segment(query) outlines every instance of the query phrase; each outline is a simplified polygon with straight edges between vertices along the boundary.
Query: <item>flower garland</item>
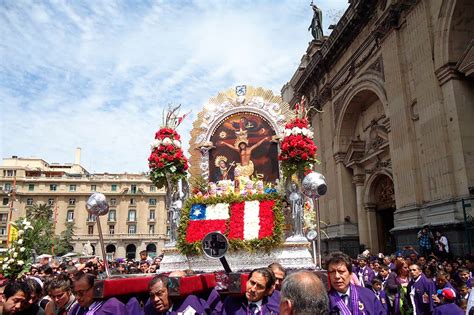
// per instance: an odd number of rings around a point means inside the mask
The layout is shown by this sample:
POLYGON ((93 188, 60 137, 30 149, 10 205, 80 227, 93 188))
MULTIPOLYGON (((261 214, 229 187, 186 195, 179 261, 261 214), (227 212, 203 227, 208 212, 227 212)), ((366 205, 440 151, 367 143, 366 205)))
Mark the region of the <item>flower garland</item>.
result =
POLYGON ((15 222, 10 222, 10 229, 14 229, 16 231, 17 237, 12 239, 8 246, 7 252, 5 254, 0 260, 0 272, 5 278, 15 279, 21 277, 24 273, 28 271, 31 265, 31 243, 35 241, 31 239, 33 227, 29 221, 25 219, 20 219, 15 222))
POLYGON ((281 202, 281 197, 277 194, 257 194, 250 196, 230 195, 205 198, 198 196, 191 197, 185 203, 182 210, 177 243, 177 247, 183 255, 196 255, 202 253, 201 240, 209 231, 219 231, 228 237, 230 250, 242 250, 252 251, 261 250, 268 251, 279 246, 283 243, 283 235, 284 219, 281 202), (205 207, 207 212, 213 215, 207 215, 211 220, 194 221, 190 226, 190 216, 195 210, 204 211, 205 207), (249 217, 249 213, 260 214, 260 222, 255 219, 259 216, 249 217), (228 218, 223 220, 212 220, 214 218, 228 218))
POLYGON ((306 117, 305 106, 305 101, 302 97, 301 106, 298 102, 295 106, 296 117, 290 121, 285 125, 285 129, 283 133, 283 138, 281 142, 281 151, 279 157, 281 164, 284 178, 288 178, 293 174, 299 172, 305 172, 310 170, 315 162, 317 163, 316 155, 317 147, 314 143, 313 140, 314 133, 310 130, 309 123, 306 117))
POLYGON ((149 175, 151 180, 158 188, 162 188, 167 184, 175 183, 179 181, 179 179, 186 178, 188 166, 188 161, 183 153, 181 140, 179 135, 175 130, 186 116, 186 114, 179 118, 176 114, 180 106, 177 107, 170 110, 166 118, 165 125, 155 133, 155 139, 151 145, 151 153, 148 159, 150 171, 149 175))

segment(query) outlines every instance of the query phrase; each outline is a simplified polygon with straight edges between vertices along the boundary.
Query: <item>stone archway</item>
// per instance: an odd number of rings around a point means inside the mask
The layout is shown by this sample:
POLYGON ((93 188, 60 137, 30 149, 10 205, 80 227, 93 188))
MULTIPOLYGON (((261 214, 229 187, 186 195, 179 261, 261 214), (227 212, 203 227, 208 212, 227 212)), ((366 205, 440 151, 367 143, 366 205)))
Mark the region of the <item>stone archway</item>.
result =
POLYGON ((130 244, 126 246, 126 258, 129 259, 135 259, 136 257, 136 246, 134 244, 130 244))
MULTIPOLYGON (((342 201, 340 206, 343 212, 342 216, 345 221, 357 223, 359 242, 362 248, 368 248, 373 252, 378 251, 380 247, 377 231, 377 220, 383 221, 385 213, 378 214, 381 219, 377 219, 376 207, 372 205, 376 203, 367 199, 366 195, 373 179, 373 175, 383 171, 391 174, 391 164, 389 144, 390 122, 386 114, 386 99, 380 97, 384 91, 378 91, 375 86, 360 86, 355 93, 351 93, 336 124, 337 125, 335 146, 344 158, 336 159, 341 189, 345 192, 341 197, 342 201)), ((393 221, 393 213, 391 219, 388 221, 393 221)))
POLYGON ((391 174, 385 171, 381 171, 374 174, 368 178, 366 186, 365 201, 365 208, 368 213, 368 222, 370 237, 374 251, 385 253, 389 253, 394 252, 396 248, 395 239, 391 233, 391 231, 394 227, 394 214, 396 209, 395 200, 395 195, 394 186, 391 174))
POLYGON ((151 243, 146 246, 146 251, 147 251, 149 256, 152 258, 156 257, 157 249, 155 244, 151 243))

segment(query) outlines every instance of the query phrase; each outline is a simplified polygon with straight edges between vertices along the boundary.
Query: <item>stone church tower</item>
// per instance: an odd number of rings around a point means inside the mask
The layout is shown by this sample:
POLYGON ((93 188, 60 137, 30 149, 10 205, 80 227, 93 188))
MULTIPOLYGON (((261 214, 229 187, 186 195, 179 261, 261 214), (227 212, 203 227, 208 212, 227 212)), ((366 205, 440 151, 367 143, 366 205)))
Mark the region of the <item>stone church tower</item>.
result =
POLYGON ((304 94, 312 109, 312 122, 321 163, 317 170, 326 176, 329 189, 327 195, 320 199, 323 225, 328 236, 323 238, 323 251, 339 249, 354 255, 366 247, 375 253, 380 251, 388 253, 407 245, 418 246, 416 234, 423 225, 428 224, 448 235, 454 254, 468 253, 468 241, 465 236, 462 201, 473 197, 474 173, 474 2, 470 0, 352 0, 349 7, 329 36, 320 41, 312 41, 297 70, 291 79, 282 89, 283 99, 292 105, 304 94))

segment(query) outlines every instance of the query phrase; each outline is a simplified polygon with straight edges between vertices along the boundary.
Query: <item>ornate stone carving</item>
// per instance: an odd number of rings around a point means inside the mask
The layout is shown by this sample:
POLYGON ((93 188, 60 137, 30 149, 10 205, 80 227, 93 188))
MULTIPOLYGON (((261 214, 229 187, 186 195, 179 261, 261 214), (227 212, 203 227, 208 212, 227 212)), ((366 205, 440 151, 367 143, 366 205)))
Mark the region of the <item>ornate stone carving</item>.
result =
POLYGON ((391 159, 390 159, 383 161, 381 160, 377 161, 377 162, 374 168, 370 169, 366 169, 365 172, 367 174, 371 174, 379 171, 383 169, 387 169, 391 170, 391 159))
POLYGON ((381 80, 385 80, 384 73, 383 64, 383 60, 382 56, 379 56, 367 69, 368 71, 372 71, 378 75, 383 79, 381 80))

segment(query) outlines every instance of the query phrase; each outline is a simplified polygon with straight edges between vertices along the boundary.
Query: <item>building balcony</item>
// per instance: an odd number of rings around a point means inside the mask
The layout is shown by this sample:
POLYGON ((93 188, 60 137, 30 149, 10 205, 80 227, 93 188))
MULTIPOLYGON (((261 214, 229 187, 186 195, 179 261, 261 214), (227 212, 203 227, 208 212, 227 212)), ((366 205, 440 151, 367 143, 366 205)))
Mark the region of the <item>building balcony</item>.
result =
MULTIPOLYGON (((118 233, 113 234, 104 234, 103 237, 105 242, 113 240, 115 241, 122 240, 151 240, 149 241, 166 240, 170 238, 163 234, 158 234, 140 233, 134 234, 118 233)), ((75 241, 99 241, 99 237, 98 234, 88 235, 90 234, 81 234, 79 235, 75 235, 73 239, 75 241)))
POLYGON ((127 220, 127 224, 135 224, 137 223, 137 219, 135 218, 128 218, 127 220))
POLYGON ((148 218, 148 222, 154 222, 152 223, 156 222, 156 219, 155 218, 148 218))

